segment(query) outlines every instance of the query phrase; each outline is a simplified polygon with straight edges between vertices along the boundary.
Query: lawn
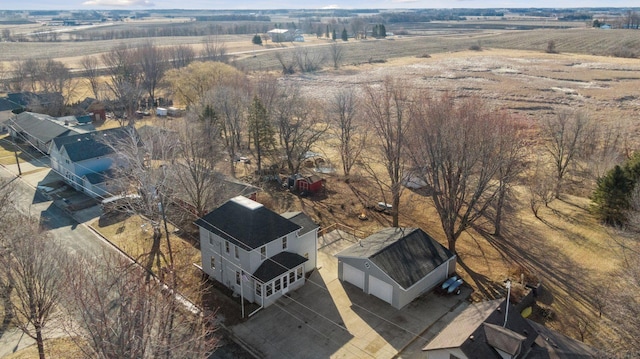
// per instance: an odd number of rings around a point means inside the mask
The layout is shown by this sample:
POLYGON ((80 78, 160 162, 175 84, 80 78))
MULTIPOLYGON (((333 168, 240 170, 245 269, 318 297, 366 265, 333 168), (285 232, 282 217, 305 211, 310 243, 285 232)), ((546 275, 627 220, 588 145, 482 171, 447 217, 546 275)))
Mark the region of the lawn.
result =
MULTIPOLYGON (((125 214, 109 214, 102 216, 89 225, 95 229, 121 250, 139 263, 145 264, 150 256, 152 245, 152 231, 150 223, 139 216, 129 216, 125 214)), ((200 293, 196 292, 200 286, 202 278, 201 271, 193 265, 201 265, 200 251, 191 244, 180 238, 176 233, 175 227, 169 223, 169 237, 171 241, 176 270, 178 274, 178 290, 195 303, 200 303, 200 293)), ((157 276, 161 277, 168 264, 164 263, 159 266, 154 262, 152 271, 157 276)), ((163 234, 160 251, 168 257, 168 251, 165 232, 163 234)))

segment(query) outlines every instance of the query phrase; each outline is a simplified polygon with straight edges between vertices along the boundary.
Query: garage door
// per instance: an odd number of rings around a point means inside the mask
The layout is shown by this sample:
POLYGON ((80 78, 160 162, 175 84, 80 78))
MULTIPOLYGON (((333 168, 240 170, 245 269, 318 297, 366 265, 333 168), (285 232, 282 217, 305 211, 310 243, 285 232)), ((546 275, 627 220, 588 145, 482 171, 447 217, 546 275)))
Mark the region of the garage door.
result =
POLYGON ((392 285, 370 275, 369 278, 369 293, 391 304, 393 296, 393 289, 392 285))
POLYGON ((357 287, 364 290, 364 272, 355 268, 355 267, 349 265, 343 262, 343 280, 357 286, 357 287))

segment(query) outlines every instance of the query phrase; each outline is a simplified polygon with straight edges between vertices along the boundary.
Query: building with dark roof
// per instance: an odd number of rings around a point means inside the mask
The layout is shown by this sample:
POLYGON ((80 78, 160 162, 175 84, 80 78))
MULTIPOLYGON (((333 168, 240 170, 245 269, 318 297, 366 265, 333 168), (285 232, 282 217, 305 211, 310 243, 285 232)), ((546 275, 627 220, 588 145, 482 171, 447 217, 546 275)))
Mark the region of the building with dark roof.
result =
POLYGON ((6 123, 10 118, 15 117, 17 113, 23 111, 23 107, 11 101, 7 98, 0 98, 0 132, 6 132, 8 129, 6 123))
POLYGON ((305 273, 315 270, 317 258, 317 237, 318 227, 305 215, 301 213, 292 214, 287 218, 268 209, 261 204, 243 196, 237 196, 194 222, 200 229, 200 244, 203 270, 212 278, 225 285, 249 301, 266 307, 288 292, 305 284, 305 273))
POLYGON ((471 304, 466 308, 436 336, 423 349, 428 359, 448 359, 452 358, 465 359, 505 359, 509 358, 536 359, 580 359, 595 358, 596 354, 593 349, 585 344, 572 339, 532 321, 524 318, 511 306, 507 314, 505 299, 498 299, 491 301, 471 304))
POLYGON ((12 137, 16 138, 25 142, 43 153, 49 154, 49 148, 53 139, 60 137, 71 136, 79 134, 83 134, 95 131, 95 127, 90 124, 86 124, 72 123, 68 121, 60 120, 49 115, 31 112, 23 112, 6 121, 6 124, 12 137))
POLYGON ((53 138, 49 150, 52 169, 60 173, 68 184, 80 191, 84 192, 93 197, 106 197, 116 189, 116 185, 112 168, 116 162, 116 154, 112 146, 118 141, 129 135, 129 129, 115 128, 106 130, 53 138))
POLYGON ((394 307, 399 309, 408 304, 421 294, 430 290, 445 280, 456 270, 456 256, 419 228, 386 228, 366 238, 337 254, 338 262, 338 275, 341 280, 353 284, 367 293, 375 296, 389 303, 394 307))

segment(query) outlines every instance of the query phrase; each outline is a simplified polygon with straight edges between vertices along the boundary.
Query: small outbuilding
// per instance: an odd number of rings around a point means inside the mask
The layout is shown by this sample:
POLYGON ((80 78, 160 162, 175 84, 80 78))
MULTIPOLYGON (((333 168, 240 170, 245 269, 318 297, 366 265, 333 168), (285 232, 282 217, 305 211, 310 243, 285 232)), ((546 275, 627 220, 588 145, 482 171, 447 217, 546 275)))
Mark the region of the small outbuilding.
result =
POLYGON ((400 309, 422 294, 437 286, 455 272, 456 266, 456 256, 450 251, 422 230, 418 228, 386 228, 366 238, 337 254, 338 262, 338 276, 341 281, 350 283, 390 304, 395 308, 400 309))
POLYGON ((323 181, 321 177, 317 175, 305 176, 300 174, 296 174, 291 176, 287 180, 287 186, 294 191, 302 194, 317 193, 321 191, 323 187, 323 181))

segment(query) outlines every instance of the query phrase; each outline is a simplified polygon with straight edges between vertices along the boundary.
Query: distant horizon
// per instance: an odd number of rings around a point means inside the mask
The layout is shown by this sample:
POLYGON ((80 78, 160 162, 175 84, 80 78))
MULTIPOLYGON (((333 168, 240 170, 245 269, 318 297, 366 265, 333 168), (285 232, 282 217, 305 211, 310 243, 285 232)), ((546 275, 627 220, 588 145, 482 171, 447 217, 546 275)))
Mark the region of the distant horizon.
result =
POLYGON ((0 11, 7 10, 12 11, 21 10, 28 11, 111 10, 226 10, 289 10, 356 9, 507 9, 513 8, 522 9, 534 8, 555 9, 601 8, 640 8, 640 4, 636 1, 626 0, 612 0, 608 2, 589 0, 582 1, 572 0, 541 0, 530 2, 519 0, 384 0, 372 0, 368 1, 358 0, 349 1, 342 5, 340 0, 310 0, 301 7, 299 1, 285 0, 266 1, 262 0, 252 0, 235 2, 216 0, 185 0, 180 2, 180 7, 176 7, 176 2, 167 0, 27 0, 21 1, 9 0, 10 4, 5 4, 0 11))

